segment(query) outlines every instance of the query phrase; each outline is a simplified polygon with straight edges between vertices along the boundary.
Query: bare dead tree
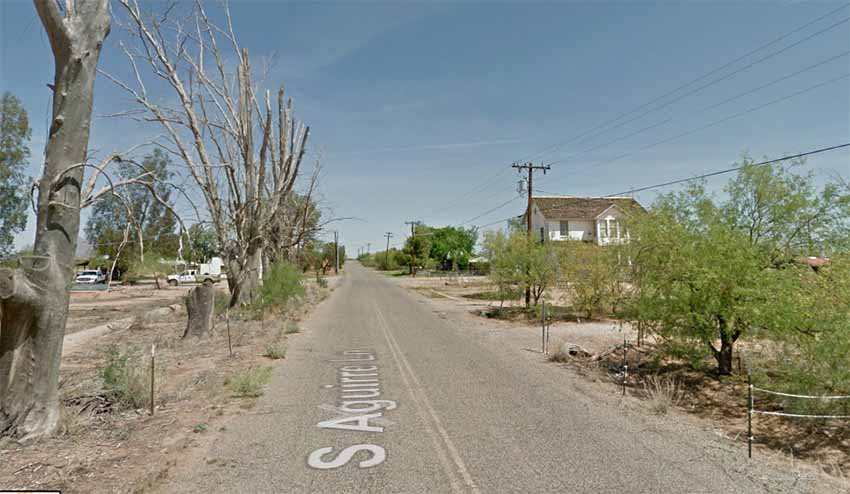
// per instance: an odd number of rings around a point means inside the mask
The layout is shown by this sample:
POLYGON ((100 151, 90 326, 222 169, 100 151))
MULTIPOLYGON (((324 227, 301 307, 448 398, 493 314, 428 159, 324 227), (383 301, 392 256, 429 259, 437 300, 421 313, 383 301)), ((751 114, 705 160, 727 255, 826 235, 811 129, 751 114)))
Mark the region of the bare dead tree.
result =
POLYGON ((55 63, 52 116, 42 175, 38 183, 37 220, 33 255, 21 259, 18 269, 0 269, 0 434, 23 442, 49 434, 55 430, 59 419, 58 374, 69 301, 69 291, 79 230, 81 189, 84 167, 76 165, 86 162, 96 70, 102 45, 111 28, 107 0, 66 0, 62 10, 56 0, 34 0, 35 7, 49 39, 55 63))
MULTIPOLYGON (((163 148, 179 158, 202 196, 227 267, 232 306, 250 302, 261 282, 264 252, 278 246, 269 240, 281 214, 290 213, 284 208, 301 173, 310 128, 296 122, 293 116, 291 100, 287 100, 282 87, 277 90, 273 104, 271 92, 256 89, 247 50, 240 46, 234 33, 227 3, 223 8, 227 25, 221 28, 211 22, 200 0, 196 1, 189 14, 179 18, 172 8, 156 14, 143 12, 136 0, 117 0, 127 18, 126 33, 132 42, 120 46, 134 74, 134 82, 126 82, 108 73, 103 74, 132 97, 138 108, 125 112, 126 116, 161 126, 165 138, 163 148), (160 95, 152 96, 146 88, 150 78, 164 80, 178 103, 170 107, 160 95), (225 62, 235 58, 236 70, 232 70, 225 62)), ((307 191, 314 188, 314 176, 307 191)))

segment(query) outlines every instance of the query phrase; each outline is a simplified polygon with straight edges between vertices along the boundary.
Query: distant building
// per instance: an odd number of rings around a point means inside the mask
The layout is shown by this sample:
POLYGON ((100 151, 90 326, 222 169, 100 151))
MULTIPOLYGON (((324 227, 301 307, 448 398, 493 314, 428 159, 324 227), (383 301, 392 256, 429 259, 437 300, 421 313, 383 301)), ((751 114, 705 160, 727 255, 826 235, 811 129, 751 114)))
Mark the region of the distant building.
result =
POLYGON ((578 240, 605 245, 622 243, 629 241, 629 233, 620 220, 636 213, 645 213, 646 211, 635 199, 627 197, 581 197, 559 196, 532 197, 531 213, 533 233, 540 239, 546 239, 555 241, 578 240))

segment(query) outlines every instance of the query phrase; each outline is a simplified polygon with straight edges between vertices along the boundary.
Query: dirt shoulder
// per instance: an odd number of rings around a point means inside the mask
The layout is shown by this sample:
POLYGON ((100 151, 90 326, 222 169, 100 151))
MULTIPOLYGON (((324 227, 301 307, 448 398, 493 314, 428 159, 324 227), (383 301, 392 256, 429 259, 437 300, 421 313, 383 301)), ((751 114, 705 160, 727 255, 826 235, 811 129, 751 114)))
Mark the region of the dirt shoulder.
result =
MULTIPOLYGON (((139 285, 137 286, 119 286, 111 288, 108 292, 104 291, 77 291, 71 293, 68 319, 65 334, 71 334, 115 321, 123 318, 140 316, 149 311, 177 303, 182 303, 182 299, 193 286, 187 285, 157 289, 152 285, 139 285)), ((220 289, 224 289, 224 284, 220 284, 220 289)))
POLYGON ((307 295, 287 314, 268 314, 261 320, 249 315, 229 314, 230 340, 234 355, 229 355, 227 322, 222 314, 217 317, 214 335, 204 339, 181 339, 186 320, 185 310, 165 319, 140 317, 154 309, 178 303, 189 286, 164 290, 162 294, 132 289, 101 293, 73 294, 72 303, 76 331, 118 319, 139 316, 136 323, 101 334, 70 355, 64 355, 60 372, 60 393, 63 403, 60 431, 54 436, 25 447, 9 441, 0 444, 0 487, 16 489, 59 489, 67 493, 112 492, 142 492, 198 458, 219 431, 225 429, 229 418, 250 412, 272 368, 283 360, 288 339, 299 337, 300 322, 329 295, 339 278, 328 278, 328 287, 318 287, 314 281, 305 280, 307 295), (135 406, 120 402, 104 388, 103 372, 107 367, 114 373, 135 374, 138 389, 125 389, 127 395, 139 399, 135 406), (150 369, 150 348, 156 344, 156 395, 154 416, 147 410, 150 369))
MULTIPOLYGON (((726 440, 740 451, 742 463, 746 462, 747 413, 746 406, 746 379, 739 374, 721 381, 683 365, 664 365, 660 374, 652 339, 639 348, 632 346, 638 336, 632 328, 613 320, 573 322, 563 321, 551 323, 549 352, 554 354, 563 343, 575 344, 590 354, 565 355, 557 362, 542 354, 541 323, 520 318, 505 320, 486 317, 501 303, 474 297, 492 290, 486 277, 473 277, 458 281, 435 278, 396 278, 396 283, 425 297, 435 312, 463 330, 482 334, 498 333, 501 341, 515 341, 517 357, 537 353, 553 372, 566 372, 583 380, 582 393, 604 402, 618 401, 611 406, 626 406, 645 416, 660 415, 688 427, 711 431, 726 440), (623 398, 622 347, 624 336, 631 342, 625 357, 630 369, 623 398), (603 358, 592 358, 608 352, 603 358)), ((850 429, 845 421, 819 422, 801 422, 778 417, 758 416, 754 420, 754 461, 766 461, 824 479, 824 492, 850 492, 850 429)))

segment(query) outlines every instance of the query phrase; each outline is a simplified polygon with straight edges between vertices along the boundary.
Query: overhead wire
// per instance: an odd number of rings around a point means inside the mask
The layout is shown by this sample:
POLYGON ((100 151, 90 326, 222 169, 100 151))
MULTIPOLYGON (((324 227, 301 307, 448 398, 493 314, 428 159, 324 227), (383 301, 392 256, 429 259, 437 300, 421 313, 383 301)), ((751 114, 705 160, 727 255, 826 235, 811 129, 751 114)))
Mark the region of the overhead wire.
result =
POLYGON ((845 143, 796 154, 764 161, 757 163, 740 165, 683 179, 679 179, 671 181, 631 189, 613 194, 602 196, 607 198, 618 196, 622 196, 677 184, 685 183, 737 171, 747 167, 757 167, 789 160, 801 158, 826 152, 850 147, 850 143, 845 143))
POLYGON ((517 195, 493 208, 490 209, 459 224, 459 226, 465 225, 471 223, 476 220, 500 209, 517 200, 521 198, 519 195, 517 195))
MULTIPOLYGON (((737 63, 762 50, 782 41, 792 35, 848 7, 847 3, 826 13, 756 48, 669 91, 633 109, 621 114, 614 118, 606 121, 566 141, 549 146, 537 154, 533 154, 521 159, 522 161, 541 157, 587 136, 641 110, 717 73, 737 63)), ((825 28, 764 57, 723 77, 727 78, 738 73, 796 46, 834 28, 843 23, 847 22, 848 17, 825 28)), ((698 90, 687 93, 690 95, 721 80, 716 80, 712 84, 701 86, 698 90)), ((609 128, 605 132, 618 128, 628 122, 609 128)), ((675 101, 681 100, 680 96, 675 101)))
MULTIPOLYGON (((850 54, 850 49, 843 52, 771 81, 699 109, 690 114, 690 116, 697 115, 716 108, 784 81, 801 74, 818 68, 850 54)), ((656 123, 583 150, 548 164, 556 164, 563 163, 573 158, 599 149, 669 123, 675 120, 675 118, 670 118, 656 123)))
POLYGON ((744 110, 714 121, 700 127, 683 132, 654 142, 607 160, 601 160, 590 163, 588 167, 596 168, 638 153, 657 146, 716 126, 731 120, 801 95, 822 87, 836 82, 848 78, 850 74, 844 74, 844 75, 824 81, 797 91, 790 94, 744 110))

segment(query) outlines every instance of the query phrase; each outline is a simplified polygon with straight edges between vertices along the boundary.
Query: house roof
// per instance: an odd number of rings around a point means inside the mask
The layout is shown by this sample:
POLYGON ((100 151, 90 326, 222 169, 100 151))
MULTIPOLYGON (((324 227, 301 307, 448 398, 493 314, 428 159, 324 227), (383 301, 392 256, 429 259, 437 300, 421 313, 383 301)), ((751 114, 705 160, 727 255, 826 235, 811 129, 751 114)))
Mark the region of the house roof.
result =
POLYGON ((802 259, 800 261, 806 264, 813 268, 818 268, 825 265, 829 264, 829 259, 825 257, 815 256, 809 256, 802 259))
POLYGON ((583 197, 560 196, 556 197, 537 197, 531 198, 545 217, 549 219, 594 219, 613 206, 617 206, 621 210, 627 213, 631 211, 645 212, 644 208, 634 199, 630 197, 583 197))

